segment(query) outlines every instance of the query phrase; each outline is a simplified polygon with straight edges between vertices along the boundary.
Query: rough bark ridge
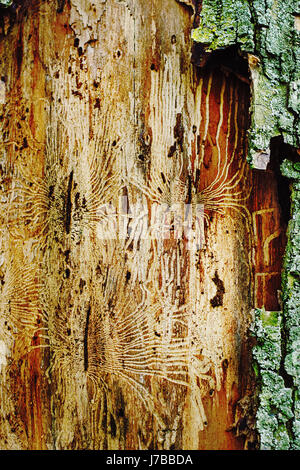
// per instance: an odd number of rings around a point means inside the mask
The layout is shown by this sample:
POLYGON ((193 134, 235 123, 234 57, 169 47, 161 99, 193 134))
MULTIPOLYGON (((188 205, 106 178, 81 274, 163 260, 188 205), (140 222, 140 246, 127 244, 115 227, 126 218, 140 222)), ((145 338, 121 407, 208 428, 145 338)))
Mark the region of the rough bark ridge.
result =
POLYGON ((250 86, 247 68, 238 57, 236 68, 229 68, 226 57, 201 69, 190 63, 192 13, 198 12, 196 2, 128 0, 97 1, 72 0, 68 2, 29 2, 25 10, 16 5, 17 22, 10 24, 6 15, 2 23, 0 76, 1 118, 1 283, 0 340, 1 392, 0 436, 2 449, 237 449, 254 445, 251 372, 248 336, 252 306, 276 305, 280 265, 274 254, 283 249, 285 225, 280 222, 280 207, 274 171, 270 170, 267 179, 251 170, 246 161, 250 86), (203 207, 201 240, 194 240, 176 225, 172 206, 203 207), (268 286, 266 298, 259 297, 261 277, 268 286), (169 222, 158 217, 162 206, 169 208, 169 222), (174 230, 169 239, 161 236, 167 222, 174 230), (266 183, 267 195, 261 208, 261 185, 266 183), (142 236, 151 224, 153 237, 142 236), (265 263, 258 263, 262 251, 265 263))

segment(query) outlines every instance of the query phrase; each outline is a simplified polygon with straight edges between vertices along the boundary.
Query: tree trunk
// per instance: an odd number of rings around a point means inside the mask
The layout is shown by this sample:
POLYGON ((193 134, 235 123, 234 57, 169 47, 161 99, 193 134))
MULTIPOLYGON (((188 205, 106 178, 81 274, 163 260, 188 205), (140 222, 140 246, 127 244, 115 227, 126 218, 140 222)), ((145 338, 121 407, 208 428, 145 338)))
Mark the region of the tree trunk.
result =
POLYGON ((247 63, 234 52, 214 56, 201 68, 191 62, 193 2, 172 0, 28 1, 3 16, 0 47, 1 149, 1 280, 0 343, 1 391, 0 443, 2 449, 242 449, 256 446, 253 393, 255 386, 251 365, 251 343, 248 333, 254 306, 280 311, 278 296, 287 222, 281 216, 277 187, 276 165, 265 171, 251 169, 247 162, 247 131, 249 127, 250 79, 247 63))

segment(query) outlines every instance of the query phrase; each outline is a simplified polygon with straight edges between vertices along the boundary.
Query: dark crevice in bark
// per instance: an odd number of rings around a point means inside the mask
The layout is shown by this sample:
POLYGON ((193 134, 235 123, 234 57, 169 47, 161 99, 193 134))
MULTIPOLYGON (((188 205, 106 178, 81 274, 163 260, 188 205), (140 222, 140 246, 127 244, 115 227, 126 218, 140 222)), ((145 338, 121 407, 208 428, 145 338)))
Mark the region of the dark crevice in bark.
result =
POLYGON ((84 335, 84 370, 87 371, 88 369, 88 340, 89 324, 90 320, 91 308, 89 304, 87 312, 85 328, 84 335))
POLYGON ((194 42, 192 49, 191 62, 198 68, 207 70, 218 69, 227 75, 231 73, 241 80, 249 84, 251 79, 248 61, 240 50, 238 46, 231 46, 221 50, 217 50, 210 52, 206 52, 202 44, 194 42))
POLYGON ((65 0, 57 0, 58 5, 57 9, 57 13, 62 13, 64 9, 65 4, 65 0))
POLYGON ((223 297, 225 293, 225 290, 223 281, 219 278, 218 273, 219 272, 215 271, 215 274, 213 279, 212 279, 215 284, 217 288, 217 290, 216 294, 210 301, 211 304, 213 308, 224 305, 223 304, 223 297))
POLYGON ((69 234, 70 232, 71 219, 71 215, 72 205, 71 196, 73 181, 73 169, 70 173, 69 177, 67 193, 66 206, 65 225, 66 233, 69 234))

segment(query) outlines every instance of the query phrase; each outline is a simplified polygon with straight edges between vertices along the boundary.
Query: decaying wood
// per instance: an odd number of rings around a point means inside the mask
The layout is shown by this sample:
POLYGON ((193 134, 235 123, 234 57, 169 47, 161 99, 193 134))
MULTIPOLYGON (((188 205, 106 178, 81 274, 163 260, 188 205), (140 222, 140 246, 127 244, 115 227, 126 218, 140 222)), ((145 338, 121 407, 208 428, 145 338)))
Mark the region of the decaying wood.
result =
POLYGON ((191 9, 174 0, 123 0, 98 1, 72 0, 68 2, 31 2, 21 20, 13 24, 0 41, 2 87, 6 96, 1 102, 1 276, 2 290, 0 318, 1 411, 0 432, 2 449, 240 449, 244 440, 228 430, 235 422, 235 411, 238 401, 251 393, 251 385, 247 333, 253 304, 263 305, 261 284, 280 271, 271 249, 281 233, 275 187, 263 191, 271 195, 262 199, 260 177, 252 174, 245 159, 250 86, 233 73, 210 66, 200 71, 191 64, 191 9), (186 237, 164 239, 138 236, 142 228, 133 216, 148 207, 148 222, 161 203, 203 205, 204 238, 200 249, 192 249, 186 237), (127 200, 130 217, 120 215, 120 201, 127 200), (123 236, 113 237, 115 223, 123 229, 123 236), (107 214, 103 208, 109 203, 119 211, 107 214), (99 236, 99 227, 105 227, 106 239, 99 236))

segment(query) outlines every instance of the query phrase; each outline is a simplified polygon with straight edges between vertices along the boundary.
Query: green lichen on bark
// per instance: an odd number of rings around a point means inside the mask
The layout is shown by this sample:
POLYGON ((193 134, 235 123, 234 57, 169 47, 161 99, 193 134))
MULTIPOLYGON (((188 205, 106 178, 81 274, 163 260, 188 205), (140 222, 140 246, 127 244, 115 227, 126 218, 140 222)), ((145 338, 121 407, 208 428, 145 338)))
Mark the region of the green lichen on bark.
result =
POLYGON ((201 43, 205 52, 222 49, 235 45, 248 58, 252 75, 252 102, 251 109, 252 120, 249 132, 249 158, 251 163, 256 152, 265 151, 269 148, 270 139, 275 136, 281 135, 286 143, 295 146, 299 146, 299 132, 300 128, 299 117, 300 79, 300 36, 295 19, 295 15, 300 14, 300 3, 294 0, 203 0, 199 26, 192 31, 192 37, 195 42, 201 43), (255 56, 259 60, 252 60, 255 56))
POLYGON ((8 7, 12 5, 13 1, 11 0, 0 0, 0 6, 8 7))
POLYGON ((286 372, 292 380, 293 388, 293 408, 294 416, 292 425, 293 439, 291 448, 300 450, 300 310, 300 208, 300 163, 286 160, 281 165, 282 174, 291 180, 291 199, 292 205, 291 212, 292 216, 288 228, 288 242, 285 255, 283 277, 283 306, 286 348, 284 362, 284 367, 286 372))
POLYGON ((254 367, 259 385, 259 403, 256 418, 257 426, 260 436, 260 448, 263 450, 288 450, 291 445, 291 437, 288 428, 290 421, 293 417, 293 393, 291 388, 285 386, 284 378, 281 375, 282 351, 282 317, 279 312, 266 312, 265 310, 255 309, 255 320, 252 326, 252 330, 257 340, 257 344, 253 349, 254 367))

